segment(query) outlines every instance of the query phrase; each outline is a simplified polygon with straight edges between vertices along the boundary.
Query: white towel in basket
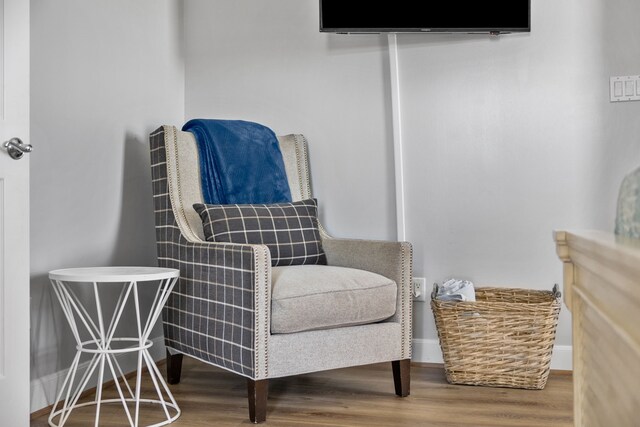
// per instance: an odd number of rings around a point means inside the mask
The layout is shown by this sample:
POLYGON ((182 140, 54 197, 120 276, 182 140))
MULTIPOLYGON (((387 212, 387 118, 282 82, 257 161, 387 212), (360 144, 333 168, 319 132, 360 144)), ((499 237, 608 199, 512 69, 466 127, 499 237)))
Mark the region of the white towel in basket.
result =
POLYGON ((447 301, 476 301, 474 285, 471 281, 451 278, 441 285, 437 287, 436 299, 447 301))

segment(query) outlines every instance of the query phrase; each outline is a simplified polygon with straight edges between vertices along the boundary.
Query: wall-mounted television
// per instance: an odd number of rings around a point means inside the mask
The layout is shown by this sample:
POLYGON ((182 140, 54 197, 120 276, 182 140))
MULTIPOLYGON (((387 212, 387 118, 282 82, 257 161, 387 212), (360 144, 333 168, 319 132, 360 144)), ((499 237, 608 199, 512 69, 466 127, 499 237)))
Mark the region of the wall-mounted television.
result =
POLYGON ((320 31, 336 33, 483 33, 495 34, 530 31, 530 0, 396 0, 381 2, 362 0, 320 0, 320 31))

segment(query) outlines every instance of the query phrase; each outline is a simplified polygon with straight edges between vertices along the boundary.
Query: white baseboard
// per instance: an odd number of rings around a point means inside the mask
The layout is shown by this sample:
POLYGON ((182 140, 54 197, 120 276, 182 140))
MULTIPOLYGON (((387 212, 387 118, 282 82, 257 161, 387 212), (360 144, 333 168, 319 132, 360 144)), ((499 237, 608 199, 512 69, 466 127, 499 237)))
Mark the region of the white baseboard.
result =
MULTIPOLYGON (((413 351, 412 360, 416 362, 431 363, 443 363, 441 348, 437 339, 413 339, 413 351)), ((558 370, 572 370, 572 346, 560 345, 556 345, 552 351, 551 369, 558 370)))
MULTIPOLYGON (((63 370, 31 380, 30 386, 31 392, 30 412, 32 413, 53 404, 68 372, 68 368, 63 370)), ((153 344, 149 350, 154 360, 159 360, 165 357, 165 353, 164 340, 163 335, 152 339, 153 344)), ((137 360, 135 354, 131 353, 122 355, 117 358, 124 373, 133 372, 136 368, 136 364, 137 360)), ((90 361, 86 361, 79 366, 82 373, 90 361)), ((86 388, 89 389, 96 386, 95 382, 92 384, 90 380, 86 388)), ((106 377, 104 381, 109 381, 112 377, 105 372, 106 377)))

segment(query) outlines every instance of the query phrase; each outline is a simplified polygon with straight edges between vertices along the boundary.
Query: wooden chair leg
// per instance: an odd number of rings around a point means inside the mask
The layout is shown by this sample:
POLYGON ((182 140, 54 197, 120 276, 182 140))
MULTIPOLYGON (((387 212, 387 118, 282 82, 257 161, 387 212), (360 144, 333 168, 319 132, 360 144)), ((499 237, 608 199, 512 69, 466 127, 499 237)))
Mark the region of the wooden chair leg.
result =
POLYGON ((260 423, 266 421, 266 414, 268 390, 268 380, 255 380, 247 379, 248 399, 250 421, 254 423, 260 423))
POLYGON ((177 384, 180 382, 182 365, 183 358, 183 354, 177 353, 172 355, 167 349, 166 356, 167 378, 168 384, 177 384))
POLYGON ((408 396, 410 393, 410 359, 405 359, 401 360, 392 361, 392 368, 394 380, 395 392, 397 396, 404 397, 408 396))

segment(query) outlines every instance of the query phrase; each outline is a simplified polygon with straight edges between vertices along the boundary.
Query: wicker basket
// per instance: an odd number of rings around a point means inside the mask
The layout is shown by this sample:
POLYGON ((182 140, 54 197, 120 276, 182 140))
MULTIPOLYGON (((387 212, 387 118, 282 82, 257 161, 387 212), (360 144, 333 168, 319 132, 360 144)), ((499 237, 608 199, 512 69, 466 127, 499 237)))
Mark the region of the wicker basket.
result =
POLYGON ((543 389, 547 381, 561 302, 557 285, 550 291, 542 291, 521 289, 482 287, 476 288, 476 302, 457 302, 436 300, 437 284, 430 299, 443 355, 447 381, 454 384, 460 384, 533 389, 543 389))

